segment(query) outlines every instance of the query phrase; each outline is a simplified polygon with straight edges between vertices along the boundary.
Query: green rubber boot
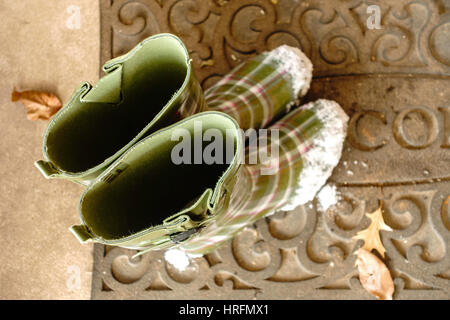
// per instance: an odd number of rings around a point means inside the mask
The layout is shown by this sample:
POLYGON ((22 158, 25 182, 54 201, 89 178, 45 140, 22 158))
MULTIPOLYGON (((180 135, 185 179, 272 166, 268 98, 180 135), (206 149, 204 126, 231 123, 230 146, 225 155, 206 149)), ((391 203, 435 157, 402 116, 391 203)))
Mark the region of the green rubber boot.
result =
POLYGON ((94 242, 136 249, 152 248, 157 249, 167 248, 186 241, 214 219, 218 210, 227 206, 231 195, 228 191, 234 187, 242 165, 243 140, 238 125, 234 119, 224 113, 214 112, 204 112, 192 116, 147 137, 127 151, 87 187, 80 201, 79 212, 82 224, 70 229, 82 243, 94 242), (209 142, 213 136, 215 141, 209 142))
POLYGON ((261 158, 254 164, 250 159, 262 150, 247 146, 244 150, 244 136, 236 121, 225 113, 210 111, 194 115, 147 137, 129 150, 88 186, 81 199, 79 209, 82 224, 70 229, 82 243, 93 242, 139 250, 138 256, 150 250, 177 249, 191 256, 199 256, 215 250, 245 227, 279 210, 289 211, 311 200, 330 176, 341 155, 348 117, 337 103, 329 100, 319 100, 292 111, 269 128, 271 134, 266 141, 263 135, 258 137, 258 146, 270 146, 270 152, 274 152, 274 146, 279 148, 278 156, 263 162, 261 158), (184 161, 180 163, 179 137, 183 137, 183 142, 190 141, 182 152, 184 161), (223 141, 212 152, 211 143, 223 141), (196 163, 196 155, 200 155, 202 159, 196 163), (197 142, 198 132, 203 138, 197 142))
POLYGON ((68 103, 53 117, 44 136, 43 151, 45 159, 35 163, 46 178, 64 178, 86 185, 97 176, 130 147, 146 136, 170 124, 203 110, 205 106, 203 92, 193 72, 187 50, 179 38, 170 34, 158 34, 143 41, 128 53, 106 63, 103 67, 105 74, 93 88, 88 82, 80 85, 68 103))

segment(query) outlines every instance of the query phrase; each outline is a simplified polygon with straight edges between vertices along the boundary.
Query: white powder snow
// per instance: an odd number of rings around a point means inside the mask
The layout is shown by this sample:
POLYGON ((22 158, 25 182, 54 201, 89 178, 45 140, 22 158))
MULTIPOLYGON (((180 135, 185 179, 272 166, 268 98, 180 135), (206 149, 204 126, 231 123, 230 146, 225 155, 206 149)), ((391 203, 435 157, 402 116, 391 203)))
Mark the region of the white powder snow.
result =
POLYGON ((305 95, 309 89, 312 76, 313 67, 311 62, 305 54, 300 49, 286 45, 282 45, 268 53, 268 57, 274 61, 279 67, 287 71, 291 78, 291 86, 293 89, 293 95, 296 97, 305 95))
POLYGON ((179 249, 170 249, 165 252, 164 256, 166 261, 178 270, 180 271, 184 271, 189 266, 190 262, 190 260, 187 254, 183 251, 179 249))
POLYGON ((335 185, 329 185, 327 184, 321 189, 317 195, 318 205, 320 210, 324 212, 329 208, 337 204, 337 203, 340 199, 340 196, 337 190, 335 185))
POLYGON ((313 140, 313 146, 307 153, 302 156, 304 163, 304 167, 300 174, 299 180, 295 195, 292 200, 280 209, 284 211, 289 211, 312 200, 320 189, 331 175, 334 168, 338 163, 342 153, 343 145, 346 136, 346 132, 348 117, 338 104, 333 101, 321 99, 307 104, 300 108, 313 110, 323 122, 323 127, 313 140))

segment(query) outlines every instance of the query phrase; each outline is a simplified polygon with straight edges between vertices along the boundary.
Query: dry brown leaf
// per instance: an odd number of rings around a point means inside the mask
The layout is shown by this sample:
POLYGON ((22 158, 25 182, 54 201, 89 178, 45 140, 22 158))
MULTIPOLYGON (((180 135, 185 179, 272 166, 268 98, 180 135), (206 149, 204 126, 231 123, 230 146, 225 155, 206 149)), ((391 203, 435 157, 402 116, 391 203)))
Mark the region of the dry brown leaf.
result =
POLYGON ((362 248, 370 252, 374 249, 378 251, 384 259, 385 253, 385 249, 381 241, 380 234, 380 230, 391 231, 393 230, 387 225, 385 223, 382 215, 381 206, 374 212, 370 213, 366 213, 366 215, 371 221, 371 222, 368 228, 357 233, 352 239, 360 239, 364 240, 364 245, 362 248))
POLYGON ((371 221, 371 222, 367 229, 360 231, 352 239, 361 239, 365 241, 363 247, 356 252, 357 256, 356 264, 358 268, 360 281, 363 287, 370 293, 380 299, 385 300, 392 300, 394 289, 392 278, 388 269, 384 263, 375 255, 371 253, 372 249, 378 251, 384 259, 386 250, 382 243, 380 236, 380 230, 393 231, 384 221, 380 204, 380 207, 375 211, 371 213, 366 213, 366 215, 371 221))
POLYGON ((370 252, 364 249, 360 249, 356 252, 358 257, 356 263, 359 273, 359 278, 362 285, 368 292, 382 300, 392 300, 394 289, 393 281, 389 271, 385 264, 376 256, 370 252))
POLYGON ((51 118, 62 106, 60 99, 55 95, 51 93, 44 92, 31 90, 32 91, 26 91, 20 92, 14 89, 11 95, 11 101, 15 102, 20 101, 24 104, 27 109, 27 119, 32 120, 36 120, 40 119, 47 120, 51 118))

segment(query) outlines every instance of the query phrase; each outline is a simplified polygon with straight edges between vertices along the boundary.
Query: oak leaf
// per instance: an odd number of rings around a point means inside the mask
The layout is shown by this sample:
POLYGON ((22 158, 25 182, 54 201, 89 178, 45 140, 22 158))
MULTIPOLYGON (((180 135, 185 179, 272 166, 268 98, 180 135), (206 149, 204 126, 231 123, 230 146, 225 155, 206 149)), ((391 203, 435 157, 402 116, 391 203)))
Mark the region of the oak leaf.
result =
POLYGON ((394 286, 392 278, 388 269, 386 266, 377 256, 362 248, 357 251, 357 256, 356 264, 358 268, 360 281, 362 285, 367 291, 381 300, 392 300, 394 290, 394 286))
POLYGON ((380 234, 380 230, 390 231, 394 231, 387 225, 386 225, 383 219, 381 208, 381 205, 377 210, 371 213, 366 213, 366 217, 368 217, 371 221, 371 222, 368 228, 357 233, 352 239, 360 239, 364 240, 364 245, 362 248, 370 252, 374 249, 378 251, 384 259, 386 249, 384 247, 381 241, 380 234))
POLYGON ((47 120, 51 118, 62 106, 60 99, 52 93, 37 91, 33 90, 20 92, 14 89, 11 95, 11 101, 15 102, 19 101, 23 103, 27 109, 27 119, 32 120, 36 120, 40 119, 47 120))
POLYGON ((367 291, 378 298, 384 300, 392 300, 392 296, 394 291, 394 286, 392 278, 388 269, 381 259, 380 259, 370 251, 375 250, 384 258, 386 250, 382 243, 380 236, 380 230, 391 231, 393 230, 384 222, 380 204, 380 207, 375 211, 371 213, 366 213, 366 215, 371 221, 370 225, 365 229, 357 233, 352 239, 361 239, 365 241, 363 247, 356 251, 357 258, 356 263, 358 269, 360 282, 367 291))

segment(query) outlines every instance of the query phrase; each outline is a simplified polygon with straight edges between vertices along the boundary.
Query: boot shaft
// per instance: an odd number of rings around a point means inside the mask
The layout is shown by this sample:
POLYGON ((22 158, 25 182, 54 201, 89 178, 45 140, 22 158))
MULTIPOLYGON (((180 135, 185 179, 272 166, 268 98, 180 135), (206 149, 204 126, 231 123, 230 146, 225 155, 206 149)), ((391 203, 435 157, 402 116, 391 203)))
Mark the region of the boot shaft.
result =
MULTIPOLYGON (((241 169, 240 154, 243 150, 242 141, 238 125, 232 118, 222 113, 212 112, 203 112, 182 120, 147 137, 131 148, 87 187, 80 200, 79 211, 82 225, 72 227, 72 231, 82 243, 88 241, 133 248, 159 248, 186 240, 200 228, 216 217, 217 210, 227 205, 234 185, 241 169), (218 131, 224 142, 219 144, 214 153, 225 154, 229 148, 233 153, 230 162, 223 161, 212 164, 193 162, 198 126, 202 127, 200 134, 206 137, 211 130, 218 131), (183 144, 187 146, 183 152, 190 151, 190 163, 180 163, 177 158, 178 154, 177 147, 183 144), (231 149, 225 144, 232 144, 231 149)), ((203 152, 210 143, 205 137, 200 147, 203 152)))
POLYGON ((205 109, 205 104, 202 90, 193 72, 188 52, 181 40, 170 34, 159 34, 143 41, 127 54, 107 62, 103 67, 106 74, 93 88, 89 83, 83 83, 75 92, 70 100, 53 118, 48 127, 44 137, 43 150, 45 160, 38 161, 36 165, 46 178, 63 178, 84 184, 88 183, 102 172, 116 159, 134 144, 146 136, 168 125, 205 109))

